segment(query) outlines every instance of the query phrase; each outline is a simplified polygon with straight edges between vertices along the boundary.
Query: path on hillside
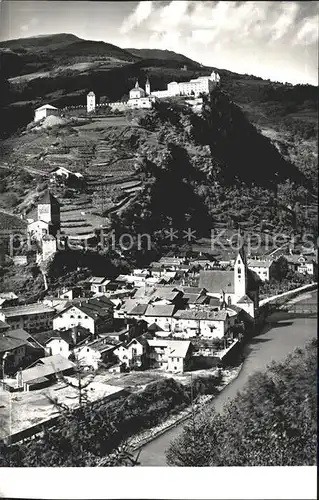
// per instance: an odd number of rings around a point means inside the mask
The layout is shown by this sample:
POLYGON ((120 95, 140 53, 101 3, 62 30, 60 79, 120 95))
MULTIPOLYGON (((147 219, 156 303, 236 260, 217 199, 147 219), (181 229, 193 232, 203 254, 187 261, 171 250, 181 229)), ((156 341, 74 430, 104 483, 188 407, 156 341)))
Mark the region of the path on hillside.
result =
MULTIPOLYGON (((253 338, 253 339, 247 347, 246 358, 239 376, 216 397, 212 404, 218 411, 222 410, 223 405, 230 399, 234 398, 239 390, 242 390, 250 375, 256 371, 265 369, 270 362, 283 360, 295 347, 304 346, 307 341, 317 335, 317 318, 294 317, 287 313, 275 313, 268 318, 268 323, 260 334, 253 338)), ((163 434, 143 447, 141 451, 140 458, 141 466, 166 466, 165 451, 168 447, 172 439, 178 436, 183 428, 184 424, 179 424, 174 428, 163 434)), ((317 291, 310 293, 307 300, 312 303, 317 302, 317 291)))

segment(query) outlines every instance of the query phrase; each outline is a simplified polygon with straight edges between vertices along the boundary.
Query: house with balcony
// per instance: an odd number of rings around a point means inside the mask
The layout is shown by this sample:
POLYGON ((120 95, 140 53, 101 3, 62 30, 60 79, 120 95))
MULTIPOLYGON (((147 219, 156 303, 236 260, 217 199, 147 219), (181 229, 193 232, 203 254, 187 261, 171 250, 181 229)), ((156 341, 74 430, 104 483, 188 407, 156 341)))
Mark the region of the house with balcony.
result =
POLYGON ((154 339, 152 340, 147 340, 149 347, 148 355, 151 368, 157 368, 174 373, 181 373, 190 368, 191 364, 192 351, 193 349, 190 341, 167 340, 161 339, 154 339))

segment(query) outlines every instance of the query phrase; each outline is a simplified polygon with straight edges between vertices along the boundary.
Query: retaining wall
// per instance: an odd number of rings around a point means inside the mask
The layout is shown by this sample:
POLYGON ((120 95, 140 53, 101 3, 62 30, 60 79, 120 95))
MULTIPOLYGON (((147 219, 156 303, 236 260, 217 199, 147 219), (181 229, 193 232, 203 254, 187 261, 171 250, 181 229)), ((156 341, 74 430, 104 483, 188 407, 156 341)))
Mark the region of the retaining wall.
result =
POLYGON ((310 291, 314 290, 318 287, 318 283, 316 282, 314 283, 308 284, 278 295, 277 295, 260 300, 259 305, 260 307, 266 304, 281 298, 287 297, 288 298, 293 298, 293 296, 303 292, 306 291, 310 291))

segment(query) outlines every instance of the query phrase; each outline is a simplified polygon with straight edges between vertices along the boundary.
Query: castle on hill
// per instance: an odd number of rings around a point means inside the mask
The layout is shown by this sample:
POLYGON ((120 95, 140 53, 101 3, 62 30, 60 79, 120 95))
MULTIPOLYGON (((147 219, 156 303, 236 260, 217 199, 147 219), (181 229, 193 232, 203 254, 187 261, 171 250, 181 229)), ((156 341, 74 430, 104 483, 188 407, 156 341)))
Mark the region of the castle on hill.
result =
MULTIPOLYGON (((127 109, 151 109, 156 99, 159 99, 178 96, 191 96, 198 97, 202 94, 209 94, 220 82, 220 75, 214 71, 208 76, 201 76, 186 82, 176 82, 176 81, 168 83, 166 90, 151 91, 151 86, 149 78, 146 79, 145 90, 141 87, 137 79, 135 85, 129 92, 129 98, 127 102, 120 102, 108 103, 112 110, 118 109, 119 111, 123 111, 127 109)), ((87 95, 87 112, 89 113, 96 110, 96 100, 94 92, 90 91, 87 95)))

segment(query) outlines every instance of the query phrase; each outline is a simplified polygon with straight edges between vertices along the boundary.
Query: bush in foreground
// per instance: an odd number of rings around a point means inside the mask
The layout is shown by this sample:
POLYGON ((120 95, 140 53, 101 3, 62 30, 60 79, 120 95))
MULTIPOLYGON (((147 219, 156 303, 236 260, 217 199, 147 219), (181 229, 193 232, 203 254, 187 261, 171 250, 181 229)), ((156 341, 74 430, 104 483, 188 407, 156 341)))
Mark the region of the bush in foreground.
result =
POLYGON ((222 414, 217 414, 211 409, 194 418, 184 429, 183 433, 171 443, 166 455, 168 464, 175 466, 310 466, 316 464, 317 444, 317 423, 316 403, 317 391, 316 382, 317 360, 317 340, 313 339, 304 349, 297 349, 283 362, 270 365, 267 372, 257 372, 251 376, 245 388, 224 410, 222 414))

